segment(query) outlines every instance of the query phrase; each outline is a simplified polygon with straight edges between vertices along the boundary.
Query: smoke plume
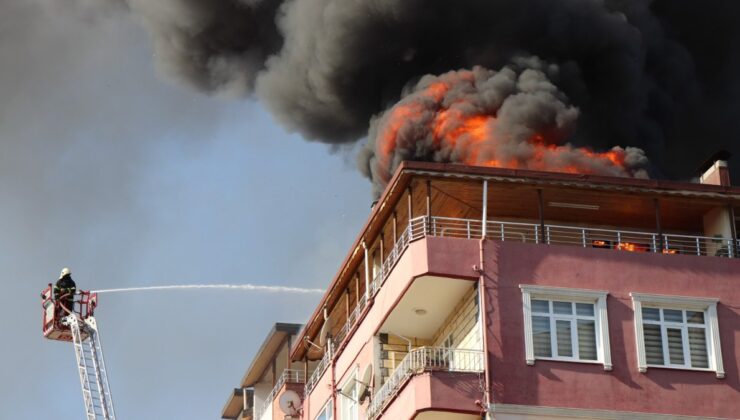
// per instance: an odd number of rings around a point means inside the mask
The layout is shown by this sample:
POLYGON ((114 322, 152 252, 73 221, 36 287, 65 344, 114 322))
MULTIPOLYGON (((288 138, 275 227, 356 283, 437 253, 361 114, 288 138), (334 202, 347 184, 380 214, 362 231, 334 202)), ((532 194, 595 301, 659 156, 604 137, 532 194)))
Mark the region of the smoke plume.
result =
POLYGON ((558 67, 546 64, 535 58, 517 58, 514 63, 497 72, 474 66, 473 71, 463 70, 449 72, 438 77, 425 76, 394 106, 372 121, 368 141, 359 156, 360 169, 378 186, 386 184, 399 164, 405 160, 460 162, 472 165, 530 169, 575 173, 590 173, 617 176, 648 176, 643 168, 648 162, 641 149, 615 147, 605 153, 597 153, 584 148, 575 148, 568 144, 560 143, 574 131, 579 110, 569 104, 566 96, 551 82, 558 77, 558 67))
POLYGON ((517 167, 583 171, 625 176, 644 175, 647 166, 652 176, 689 178, 703 158, 722 148, 734 151, 740 132, 740 88, 740 24, 740 3, 720 0, 461 0, 456 2, 411 0, 108 0, 125 6, 144 24, 153 38, 159 67, 168 75, 204 92, 237 95, 256 95, 288 130, 300 133, 307 139, 335 145, 367 140, 359 159, 361 168, 380 188, 400 158, 499 164, 517 167), (489 141, 474 142, 475 133, 458 134, 468 126, 459 120, 442 127, 460 141, 436 141, 435 118, 480 115, 489 141), (410 106, 422 112, 400 125, 394 141, 399 149, 382 155, 392 117, 410 106), (422 91, 434 82, 457 78, 459 82, 445 82, 449 90, 437 99, 422 91), (539 64, 527 67, 519 57, 538 57, 539 64), (462 94, 466 105, 448 105, 462 94), (462 146, 481 145, 477 152, 462 146))

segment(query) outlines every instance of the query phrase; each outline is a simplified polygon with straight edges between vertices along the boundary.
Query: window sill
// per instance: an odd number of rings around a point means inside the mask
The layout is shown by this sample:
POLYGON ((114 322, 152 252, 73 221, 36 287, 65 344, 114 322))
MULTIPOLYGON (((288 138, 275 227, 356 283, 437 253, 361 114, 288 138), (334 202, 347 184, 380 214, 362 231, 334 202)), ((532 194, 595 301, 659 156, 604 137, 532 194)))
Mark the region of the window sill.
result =
POLYGON ((707 368, 696 368, 680 366, 655 365, 647 364, 647 368, 641 369, 640 370, 641 373, 647 373, 648 368, 653 369, 662 369, 679 370, 693 372, 710 372, 715 373, 718 379, 722 379, 725 377, 725 373, 720 373, 715 370, 707 368))
POLYGON ((596 360, 581 360, 561 358, 545 357, 537 357, 533 360, 528 360, 527 365, 533 366, 536 361, 550 361, 571 363, 586 364, 599 365, 603 365, 604 371, 611 371, 613 366, 604 364, 602 361, 596 360))

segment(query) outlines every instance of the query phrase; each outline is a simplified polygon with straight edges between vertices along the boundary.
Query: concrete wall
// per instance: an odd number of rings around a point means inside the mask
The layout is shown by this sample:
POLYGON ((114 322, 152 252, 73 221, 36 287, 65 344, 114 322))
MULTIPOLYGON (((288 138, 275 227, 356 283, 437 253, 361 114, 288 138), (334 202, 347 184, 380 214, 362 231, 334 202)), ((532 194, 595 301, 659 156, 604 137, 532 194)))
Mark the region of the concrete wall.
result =
POLYGON ((740 260, 711 257, 645 254, 562 246, 529 245, 506 242, 486 241, 484 247, 488 364, 494 403, 579 408, 735 418, 740 414, 740 381, 738 367, 740 356, 740 260), (520 284, 525 284, 605 290, 609 292, 607 300, 613 371, 605 371, 601 365, 538 360, 532 367, 525 364, 523 313, 520 284), (718 317, 726 379, 717 379, 713 372, 652 368, 645 373, 638 372, 632 304, 629 292, 719 298, 718 317))

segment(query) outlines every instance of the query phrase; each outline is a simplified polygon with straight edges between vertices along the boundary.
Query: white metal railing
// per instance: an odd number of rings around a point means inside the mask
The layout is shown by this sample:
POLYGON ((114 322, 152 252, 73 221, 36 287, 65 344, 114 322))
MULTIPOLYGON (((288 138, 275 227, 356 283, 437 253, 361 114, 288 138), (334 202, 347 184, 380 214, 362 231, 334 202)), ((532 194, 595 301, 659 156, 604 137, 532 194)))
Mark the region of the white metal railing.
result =
POLYGON ((414 375, 425 371, 436 370, 455 372, 473 372, 478 373, 483 372, 484 368, 483 352, 479 350, 454 349, 441 347, 421 347, 410 351, 386 381, 377 391, 374 395, 367 411, 368 419, 373 419, 379 416, 384 408, 388 405, 397 394, 405 383, 414 375))
POLYGON ((259 410, 255 410, 255 419, 260 419, 265 412, 269 409, 269 407, 273 402, 278 393, 286 383, 303 383, 304 381, 303 377, 304 373, 302 370, 294 369, 285 369, 279 377, 270 393, 268 394, 259 410))
MULTIPOLYGON (((730 238, 667 234, 661 235, 656 233, 625 230, 614 230, 562 225, 546 225, 542 236, 540 224, 488 220, 487 225, 487 237, 504 241, 569 245, 584 247, 600 248, 638 252, 728 257, 733 258, 740 257, 740 241, 735 242, 730 238)), ((482 234, 482 222, 477 219, 465 219, 438 217, 432 217, 430 229, 426 229, 427 224, 426 217, 412 219, 412 230, 415 234, 414 240, 425 235, 464 238, 479 238, 482 234)))
POLYGON ((324 354, 322 358, 306 382, 304 389, 304 395, 308 397, 313 388, 314 388, 320 379, 323 374, 329 366, 331 361, 331 352, 328 348, 324 354))

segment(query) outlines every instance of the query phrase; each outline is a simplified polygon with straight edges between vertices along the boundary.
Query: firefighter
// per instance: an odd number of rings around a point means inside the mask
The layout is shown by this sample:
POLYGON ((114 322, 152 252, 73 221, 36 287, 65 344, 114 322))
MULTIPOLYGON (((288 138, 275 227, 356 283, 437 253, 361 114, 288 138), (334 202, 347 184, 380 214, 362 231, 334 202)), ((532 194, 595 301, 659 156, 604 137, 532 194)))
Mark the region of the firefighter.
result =
POLYGON ((74 312, 74 296, 76 292, 76 285, 71 276, 70 269, 66 267, 62 269, 59 280, 56 283, 54 287, 54 299, 67 309, 65 316, 68 310, 70 312, 74 312))

